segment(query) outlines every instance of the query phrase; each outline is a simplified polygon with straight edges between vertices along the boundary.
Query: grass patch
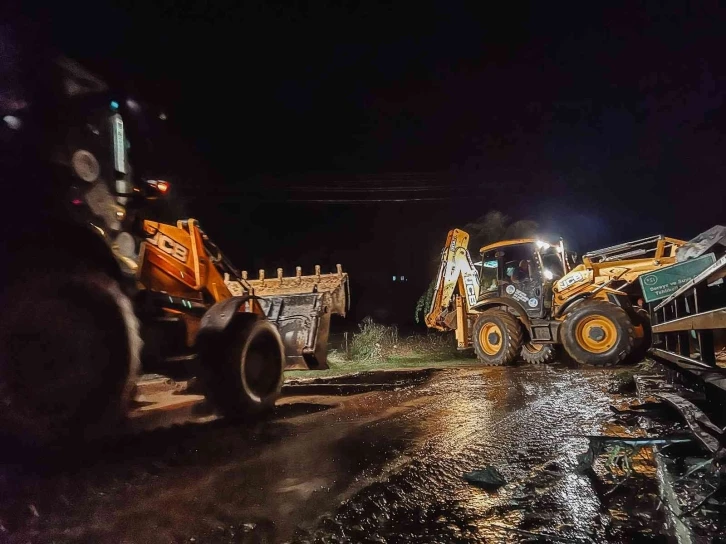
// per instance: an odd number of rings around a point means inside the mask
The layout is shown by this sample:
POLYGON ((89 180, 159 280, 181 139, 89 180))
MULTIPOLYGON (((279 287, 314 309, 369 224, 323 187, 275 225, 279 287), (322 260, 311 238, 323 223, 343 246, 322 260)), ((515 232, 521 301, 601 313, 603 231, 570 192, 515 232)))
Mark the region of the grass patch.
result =
POLYGON ((453 358, 461 355, 456 349, 454 335, 430 331, 425 334, 400 337, 397 327, 384 325, 376 323, 370 318, 365 318, 359 326, 359 332, 353 334, 348 353, 343 354, 344 360, 360 362, 370 362, 376 364, 392 359, 424 357, 433 358, 453 358))
POLYGON ((426 366, 435 366, 439 367, 454 366, 475 362, 468 353, 457 351, 454 335, 429 331, 427 334, 400 337, 397 327, 375 323, 371 318, 366 318, 359 326, 359 332, 353 334, 348 352, 332 349, 328 355, 329 370, 321 371, 287 371, 285 376, 292 377, 325 376, 390 368, 416 368, 426 366))
POLYGON ((613 376, 613 378, 608 386, 608 392, 620 394, 635 393, 636 389, 635 375, 638 373, 637 369, 629 369, 624 371, 619 372, 613 376))

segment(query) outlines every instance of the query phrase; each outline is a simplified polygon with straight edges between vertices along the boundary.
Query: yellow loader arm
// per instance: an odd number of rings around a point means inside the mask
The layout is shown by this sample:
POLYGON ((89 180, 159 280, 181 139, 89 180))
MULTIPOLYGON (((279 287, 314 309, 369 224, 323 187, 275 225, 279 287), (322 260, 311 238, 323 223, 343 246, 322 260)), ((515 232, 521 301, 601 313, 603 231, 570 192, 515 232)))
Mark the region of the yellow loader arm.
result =
POLYGON ((586 293, 591 293, 597 298, 607 299, 607 293, 622 294, 632 285, 639 289, 636 282, 641 275, 674 264, 676 260, 676 250, 685 244, 685 241, 658 235, 590 252, 583 255, 583 262, 558 281, 553 287, 555 308, 560 307, 573 297, 586 293))
POLYGON ((425 318, 425 322, 428 327, 440 330, 449 330, 457 328, 452 319, 456 314, 452 312, 451 304, 457 285, 462 296, 466 314, 479 299, 479 279, 468 249, 469 235, 461 229, 451 229, 448 234, 446 244, 441 255, 441 261, 431 307, 425 318), (447 319, 447 315, 452 317, 447 319))

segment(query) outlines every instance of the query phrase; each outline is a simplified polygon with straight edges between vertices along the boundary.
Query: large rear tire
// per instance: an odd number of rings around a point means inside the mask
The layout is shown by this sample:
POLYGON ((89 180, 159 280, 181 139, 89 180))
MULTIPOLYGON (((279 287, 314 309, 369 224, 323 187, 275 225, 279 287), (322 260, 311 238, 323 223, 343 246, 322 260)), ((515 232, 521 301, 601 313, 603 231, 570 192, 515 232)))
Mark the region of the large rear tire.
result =
POLYGON ((530 364, 546 364, 551 363, 555 360, 556 354, 555 346, 550 344, 535 344, 527 341, 522 347, 521 356, 524 361, 530 364))
POLYGON ((516 317, 505 311, 497 309, 492 309, 484 312, 478 316, 473 329, 473 343, 475 352, 479 361, 486 365, 508 365, 514 362, 521 351, 523 339, 523 333, 521 324, 516 317))
POLYGON ((23 444, 36 447, 105 433, 126 414, 138 373, 141 344, 137 320, 130 301, 117 282, 104 272, 80 265, 59 262, 52 274, 31 266, 26 276, 11 282, 2 294, 0 319, 0 429, 6 436, 23 444))
POLYGON ((621 308, 607 301, 592 300, 579 303, 567 316, 562 324, 560 332, 563 346, 569 355, 580 364, 587 364, 599 366, 606 366, 615 365, 624 361, 633 350, 635 343, 635 335, 634 326, 626 312, 621 308))
POLYGON ((272 409, 281 392, 285 360, 283 344, 278 331, 270 322, 254 314, 239 314, 224 332, 214 340, 214 346, 207 340, 207 346, 201 354, 201 361, 200 377, 205 385, 209 398, 226 416, 237 419, 261 414, 272 409))

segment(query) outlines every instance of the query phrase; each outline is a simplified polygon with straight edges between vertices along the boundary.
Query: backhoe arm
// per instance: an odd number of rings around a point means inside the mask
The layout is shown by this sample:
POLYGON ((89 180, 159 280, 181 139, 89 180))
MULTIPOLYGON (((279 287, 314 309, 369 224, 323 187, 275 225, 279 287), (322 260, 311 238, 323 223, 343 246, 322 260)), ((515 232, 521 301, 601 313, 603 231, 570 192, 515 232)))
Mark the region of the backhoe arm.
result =
POLYGON ((462 296, 466 312, 476 303, 479 297, 479 280, 468 250, 469 234, 459 229, 453 229, 448 233, 446 245, 442 252, 441 261, 431 307, 425 318, 426 326, 440 330, 448 330, 452 329, 444 322, 444 318, 451 309, 451 304, 457 285, 462 296))

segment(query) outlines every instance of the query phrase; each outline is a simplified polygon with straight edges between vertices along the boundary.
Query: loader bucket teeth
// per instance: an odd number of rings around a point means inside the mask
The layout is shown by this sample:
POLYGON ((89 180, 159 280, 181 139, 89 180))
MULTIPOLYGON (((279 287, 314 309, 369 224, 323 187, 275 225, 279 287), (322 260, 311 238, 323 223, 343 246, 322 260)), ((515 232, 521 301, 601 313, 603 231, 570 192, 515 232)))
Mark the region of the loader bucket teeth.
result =
POLYGON ((246 280, 256 296, 260 297, 260 304, 268 319, 278 327, 284 343, 286 359, 286 369, 327 369, 327 345, 331 315, 345 316, 348 308, 348 276, 338 264, 335 273, 323 274, 320 266, 316 264, 313 275, 303 275, 301 267, 296 267, 295 276, 285 277, 281 268, 277 269, 276 281, 265 281, 264 271, 260 271, 260 280, 246 280))

